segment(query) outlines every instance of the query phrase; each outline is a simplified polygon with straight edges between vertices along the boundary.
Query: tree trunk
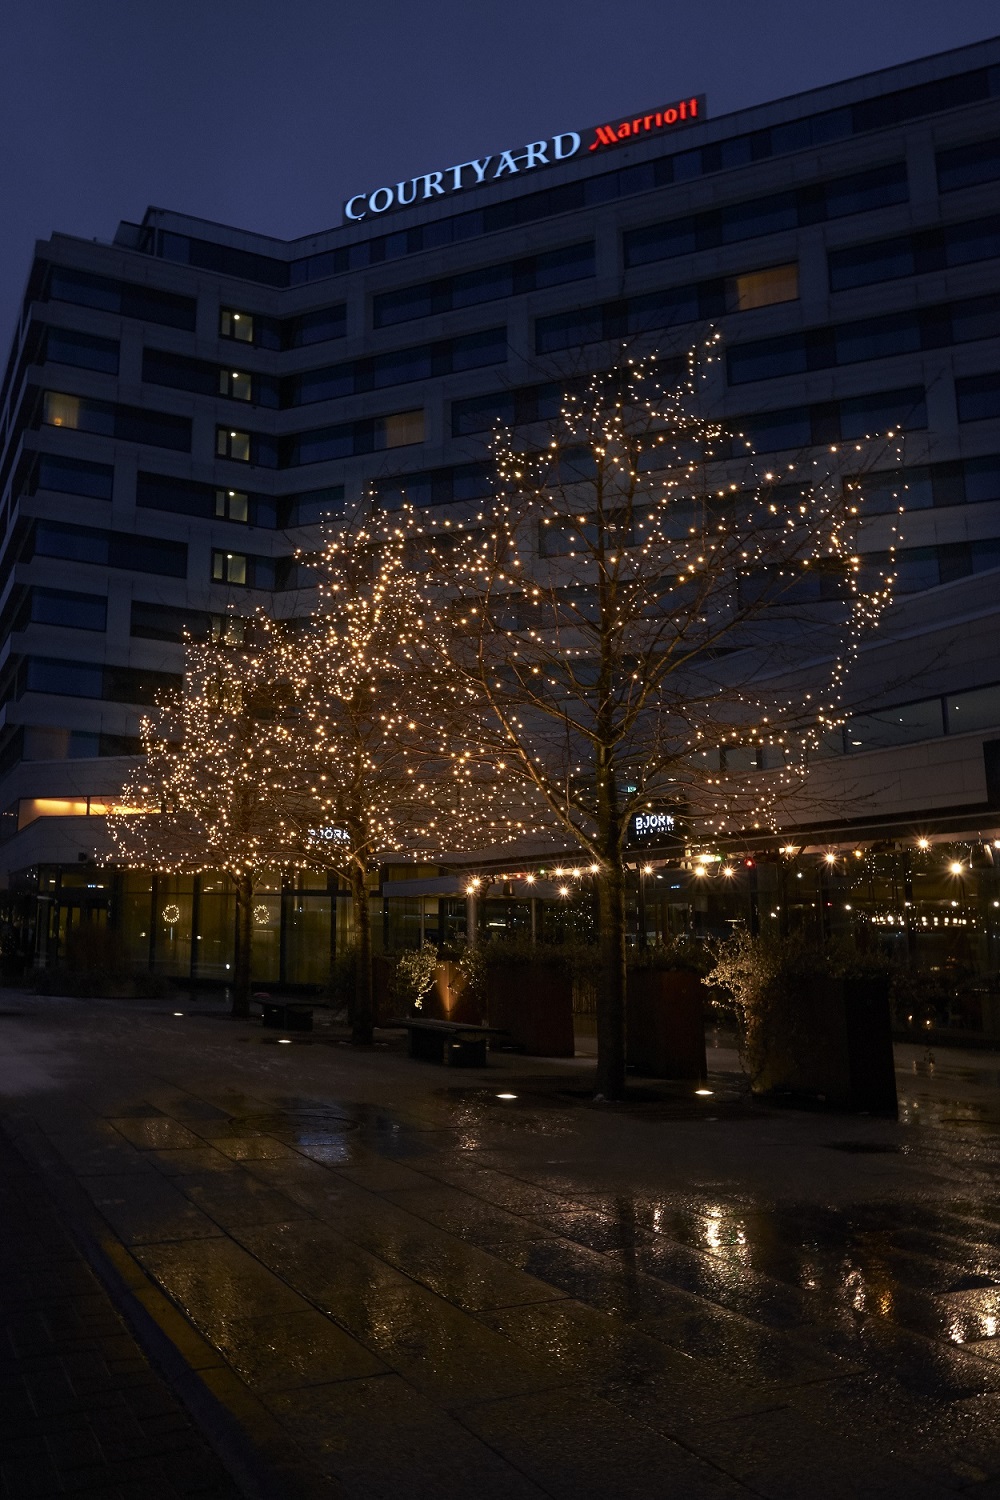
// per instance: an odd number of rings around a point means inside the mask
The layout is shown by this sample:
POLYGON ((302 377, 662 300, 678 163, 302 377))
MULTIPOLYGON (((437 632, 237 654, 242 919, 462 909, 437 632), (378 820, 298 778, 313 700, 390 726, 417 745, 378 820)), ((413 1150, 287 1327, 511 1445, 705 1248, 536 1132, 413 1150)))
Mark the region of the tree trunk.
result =
POLYGON ((357 942, 355 995, 350 1017, 352 1045, 371 1045, 373 1038, 372 953, 370 910, 365 870, 353 866, 351 873, 352 900, 357 942))
POLYGON ((233 992, 231 1014, 238 1017, 247 1017, 250 1013, 253 913, 253 876, 245 873, 236 880, 236 930, 233 992))
POLYGON ((600 934, 600 971, 597 998, 597 1038, 598 1044, 597 1093, 610 1100, 622 1099, 625 1092, 626 945, 625 872, 621 855, 617 851, 606 859, 597 878, 600 934))

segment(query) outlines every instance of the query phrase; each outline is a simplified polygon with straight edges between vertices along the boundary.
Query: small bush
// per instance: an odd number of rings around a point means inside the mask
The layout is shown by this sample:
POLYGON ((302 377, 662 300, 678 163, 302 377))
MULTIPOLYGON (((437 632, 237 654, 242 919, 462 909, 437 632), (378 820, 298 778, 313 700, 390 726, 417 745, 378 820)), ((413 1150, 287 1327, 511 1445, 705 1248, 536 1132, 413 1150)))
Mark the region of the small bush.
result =
POLYGON ((390 984, 392 996, 407 1010, 421 1010, 425 999, 434 986, 438 959, 438 948, 432 943, 425 941, 420 948, 405 950, 396 958, 390 984))

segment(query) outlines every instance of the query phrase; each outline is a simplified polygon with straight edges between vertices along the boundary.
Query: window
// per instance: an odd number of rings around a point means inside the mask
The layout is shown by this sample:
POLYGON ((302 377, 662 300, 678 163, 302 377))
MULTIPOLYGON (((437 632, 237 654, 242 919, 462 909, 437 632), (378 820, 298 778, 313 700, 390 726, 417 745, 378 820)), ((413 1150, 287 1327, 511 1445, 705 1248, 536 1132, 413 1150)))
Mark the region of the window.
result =
POLYGON ((307 404, 491 364, 505 362, 508 353, 506 328, 502 327, 474 334, 304 372, 287 378, 282 383, 282 405, 286 407, 307 404))
POLYGON ((344 486, 337 485, 289 497, 281 502, 283 514, 281 524, 285 527, 292 527, 316 524, 340 513, 344 505, 344 486))
POLYGON ((993 373, 957 379, 955 383, 959 422, 965 422, 1000 417, 1000 374, 993 373))
POLYGON ((220 311, 220 336, 238 341, 252 344, 254 340, 254 315, 223 308, 220 311))
POLYGON ((45 358, 49 361, 95 370, 117 376, 119 364, 119 341, 85 334, 66 329, 49 328, 46 338, 45 358))
POLYGON ((216 489, 215 494, 215 513, 216 517, 244 523, 249 521, 249 504, 248 497, 245 493, 232 490, 226 490, 216 489))
POLYGON ((521 259, 377 295, 373 304, 373 327, 380 328, 425 316, 524 293, 593 276, 595 269, 593 241, 521 259))
POLYGON ((34 535, 34 554, 174 577, 185 577, 187 568, 187 549, 185 544, 153 538, 45 521, 37 521, 34 535))
POLYGON ((196 303, 194 299, 146 286, 122 282, 88 272, 53 266, 44 295, 51 299, 78 305, 97 308, 140 320, 193 332, 196 324, 196 303))
POLYGON ((425 506, 478 501, 493 494, 493 477, 491 464, 483 463, 455 466, 451 468, 403 474, 376 481, 375 489, 380 505, 387 510, 398 509, 405 505, 425 506))
POLYGON ((40 455, 36 475, 36 488, 106 500, 112 499, 114 470, 111 466, 48 455, 40 455))
POLYGON ((43 400, 43 422, 48 425, 78 429, 81 425, 82 403, 80 398, 46 391, 43 400))
POLYGON ((247 583, 247 556, 241 554, 219 551, 212 551, 212 581, 244 587, 247 583))
POLYGON ((382 445, 386 448, 394 448, 423 443, 425 429, 423 408, 388 416, 383 419, 384 440, 382 445))
POLYGON ((25 690, 31 692, 49 693, 58 695, 100 699, 103 695, 103 671, 100 665, 35 658, 31 658, 27 664, 25 690))
POLYGON ((883 433, 889 430, 916 430, 927 426, 926 405, 923 387, 911 387, 860 397, 782 410, 753 413, 731 419, 734 429, 744 429, 758 453, 800 448, 883 433))
POLYGON ((849 751, 857 752, 893 746, 943 735, 944 725, 940 698, 883 710, 877 713, 853 717, 848 723, 846 738, 849 751))
POLYGON ((733 277, 731 282, 733 306, 735 311, 744 311, 798 299, 798 266, 797 261, 733 277))
POLYGON ((987 216, 979 219, 829 252, 828 259, 830 289, 835 291, 921 274, 995 258, 1000 246, 1000 216, 987 216))
POLYGON ((936 158, 939 192, 944 193, 1000 179, 1000 139, 993 139, 937 152, 936 158))
POLYGON ((626 267, 634 267, 692 252, 791 229, 906 201, 908 192, 905 163, 898 163, 747 202, 704 211, 695 215, 626 232, 624 242, 626 267))
POLYGON ((344 337, 346 333, 346 304, 341 303, 335 306, 320 309, 289 320, 284 324, 282 341, 285 348, 297 348, 344 337))
POLYGON ((119 405, 46 390, 42 402, 42 424, 99 434, 129 441, 190 452, 191 423, 188 419, 146 409, 119 405))
POLYGON ((968 732, 1000 726, 1000 684, 947 696, 945 700, 945 707, 947 730, 949 734, 968 732))
POLYGON ((30 619, 32 623, 60 626, 101 632, 106 631, 107 597, 35 587, 31 592, 30 619))
POLYGON ((232 399, 248 402, 252 400, 252 376, 247 373, 221 368, 219 372, 219 394, 232 399))
POLYGON ((235 462, 247 463, 251 462, 251 437, 249 433, 244 431, 231 430, 227 428, 217 428, 216 451, 218 456, 227 458, 235 462))
POLYGON ((100 742, 102 737, 98 734, 61 728, 52 728, 37 726, 25 726, 22 759, 27 762, 97 757, 100 753, 100 742))

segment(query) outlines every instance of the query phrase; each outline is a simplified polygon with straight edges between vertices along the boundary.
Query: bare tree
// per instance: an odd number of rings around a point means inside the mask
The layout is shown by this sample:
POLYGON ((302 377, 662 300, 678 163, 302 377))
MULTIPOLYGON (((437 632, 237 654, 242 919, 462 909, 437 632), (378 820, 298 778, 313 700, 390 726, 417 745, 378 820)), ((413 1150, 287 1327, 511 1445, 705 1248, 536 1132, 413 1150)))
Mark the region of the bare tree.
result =
POLYGON ((236 893, 236 929, 232 1013, 243 1016, 249 1014, 254 884, 263 868, 306 863, 292 835, 307 818, 308 779, 301 774, 301 738, 297 733, 295 654, 285 633, 262 614, 247 622, 232 620, 207 640, 186 640, 183 686, 161 697, 157 710, 143 719, 141 729, 144 759, 131 773, 122 797, 123 811, 108 818, 117 863, 164 872, 222 871, 233 881, 236 893))
POLYGON ((517 820, 505 815, 498 799, 499 778, 488 753, 485 758, 443 732, 445 725, 461 716, 460 701, 471 696, 473 686, 441 670, 441 653, 429 650, 436 618, 428 606, 423 572, 414 565, 416 522, 411 510, 391 518, 330 533, 323 554, 317 559, 318 601, 307 628, 296 640, 296 696, 300 711, 296 732, 303 748, 292 758, 301 781, 296 847, 308 862, 333 869, 350 884, 357 958, 351 1039, 362 1045, 373 1039, 372 948, 368 889, 370 876, 389 855, 410 859, 439 857, 459 840, 508 840, 520 830, 517 820), (424 729, 418 753, 414 753, 413 736, 419 724, 424 729))
POLYGON ((661 377, 656 360, 625 360, 619 369, 568 383, 559 418, 541 437, 499 430, 492 441, 497 493, 490 512, 464 527, 425 522, 423 587, 439 627, 414 649, 430 651, 423 670, 461 689, 438 702, 410 739, 411 756, 430 743, 460 745, 480 764, 489 763, 523 807, 523 827, 540 825, 580 846, 597 883, 601 955, 598 1013, 598 1089, 605 1097, 620 1097, 625 1081, 626 852, 634 815, 659 810, 706 834, 772 823, 782 796, 801 781, 810 749, 842 718, 843 683, 859 642, 890 598, 891 562, 870 574, 858 554, 861 496, 843 477, 864 467, 867 444, 777 469, 757 460, 746 438, 703 415, 702 360, 714 357, 712 339, 705 352, 692 351, 685 377, 661 377), (764 747, 778 766, 769 777, 742 775, 735 767, 747 746, 764 747))

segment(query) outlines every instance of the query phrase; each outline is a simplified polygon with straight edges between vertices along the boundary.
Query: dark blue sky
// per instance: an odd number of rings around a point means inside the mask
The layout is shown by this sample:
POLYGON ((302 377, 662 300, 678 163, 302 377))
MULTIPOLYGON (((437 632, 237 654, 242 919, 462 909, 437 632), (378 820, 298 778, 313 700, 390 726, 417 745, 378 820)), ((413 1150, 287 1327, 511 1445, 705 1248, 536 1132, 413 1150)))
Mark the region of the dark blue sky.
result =
POLYGON ((120 218, 138 219, 151 203, 287 238, 340 223, 342 199, 354 192, 695 92, 706 92, 711 116, 979 39, 1000 31, 997 0, 691 0, 360 0, 350 6, 342 0, 4 0, 0 5, 0 337, 6 343, 36 239, 58 230, 84 237, 110 238, 120 218))

